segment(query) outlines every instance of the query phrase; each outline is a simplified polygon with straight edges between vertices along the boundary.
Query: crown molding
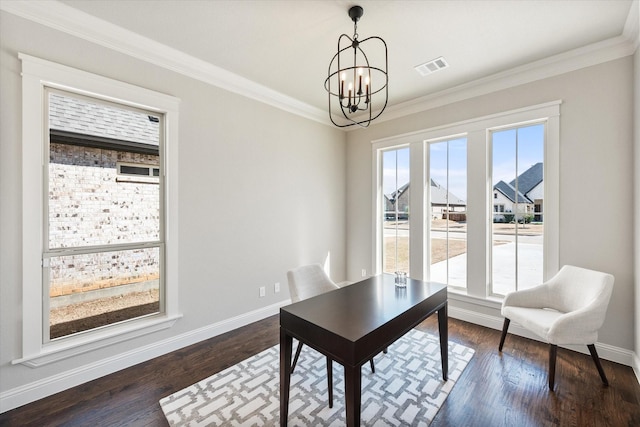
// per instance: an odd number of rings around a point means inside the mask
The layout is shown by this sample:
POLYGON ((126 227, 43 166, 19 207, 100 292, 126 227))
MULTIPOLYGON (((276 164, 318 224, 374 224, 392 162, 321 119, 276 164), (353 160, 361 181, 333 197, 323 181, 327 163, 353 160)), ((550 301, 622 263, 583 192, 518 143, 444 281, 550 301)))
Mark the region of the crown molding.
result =
POLYGON ((317 108, 286 95, 180 51, 56 1, 23 1, 3 0, 0 4, 1 10, 119 52, 138 59, 195 79, 314 121, 330 125, 326 111, 317 108))
POLYGON ((532 82, 556 76, 569 72, 610 61, 631 55, 636 51, 633 41, 623 35, 592 44, 498 73, 473 81, 389 107, 383 116, 377 119, 375 124, 413 114, 438 107, 532 82))
MULTIPOLYGON (((4 0, 0 2, 1 10, 97 44, 158 66, 308 119, 331 126, 326 111, 310 105, 175 49, 80 11, 57 1, 26 1, 4 0)), ((639 19, 638 6, 639 0, 633 0, 622 35, 540 60, 399 104, 387 107, 385 113, 376 120, 373 125, 449 104, 547 78, 632 55, 640 44, 638 35, 639 19)), ((359 129, 354 127, 341 129, 347 132, 359 129)))
POLYGON ((387 107, 385 115, 379 117, 373 125, 442 106, 539 80, 552 77, 583 68, 600 64, 634 54, 640 45, 640 0, 633 0, 623 30, 622 35, 536 61, 447 89, 402 103, 387 107))
POLYGON ((627 38, 633 43, 635 52, 640 44, 640 0, 634 0, 632 4, 624 26, 623 35, 627 38))

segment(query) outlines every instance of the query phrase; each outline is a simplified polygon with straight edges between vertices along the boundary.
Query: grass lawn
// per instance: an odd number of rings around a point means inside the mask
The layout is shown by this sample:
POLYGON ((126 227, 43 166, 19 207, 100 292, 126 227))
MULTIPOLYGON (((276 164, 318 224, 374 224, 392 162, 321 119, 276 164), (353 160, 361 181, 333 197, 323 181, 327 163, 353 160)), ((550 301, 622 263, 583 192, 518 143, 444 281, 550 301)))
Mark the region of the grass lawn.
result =
MULTIPOLYGON (((385 237, 385 246, 384 250, 385 256, 385 262, 384 271, 388 272, 403 271, 409 271, 409 237, 398 237, 397 239, 393 237, 385 237), (394 263, 396 247, 397 240, 397 254, 398 264, 394 263)), ((447 259, 447 241, 444 239, 431 239, 431 263, 433 264, 447 259)), ((466 252, 466 240, 457 240, 451 239, 449 242, 449 257, 453 257, 462 254, 466 252)))

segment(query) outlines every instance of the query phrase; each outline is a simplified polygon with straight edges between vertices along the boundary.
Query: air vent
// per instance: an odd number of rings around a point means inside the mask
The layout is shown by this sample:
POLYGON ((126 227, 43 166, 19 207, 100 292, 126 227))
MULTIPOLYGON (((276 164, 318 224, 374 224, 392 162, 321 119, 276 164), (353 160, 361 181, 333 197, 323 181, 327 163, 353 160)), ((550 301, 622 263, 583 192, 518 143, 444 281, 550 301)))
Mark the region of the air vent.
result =
POLYGON ((432 73, 443 69, 449 66, 445 59, 442 57, 440 57, 420 65, 414 67, 421 76, 425 76, 432 73))

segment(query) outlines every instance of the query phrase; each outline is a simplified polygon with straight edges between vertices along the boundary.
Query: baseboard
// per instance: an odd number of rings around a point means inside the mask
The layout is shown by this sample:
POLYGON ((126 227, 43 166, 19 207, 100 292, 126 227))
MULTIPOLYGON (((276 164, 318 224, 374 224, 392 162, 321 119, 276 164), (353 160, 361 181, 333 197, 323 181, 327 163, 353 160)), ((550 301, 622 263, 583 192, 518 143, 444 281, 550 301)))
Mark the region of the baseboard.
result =
POLYGON ((637 380, 640 385, 640 359, 637 353, 634 352, 633 356, 633 365, 632 367, 634 371, 637 380))
MULTIPOLYGON (((278 303, 176 336, 163 341, 52 376, 0 393, 0 413, 2 413, 76 386, 162 355, 216 336, 260 320, 278 313, 280 307, 289 304, 289 299, 278 303)), ((604 359, 632 367, 640 384, 640 359, 636 353, 606 344, 596 343, 599 355, 604 359)), ((449 304, 448 313, 450 317, 498 330, 502 330, 503 318, 454 307, 449 304)), ((539 341, 536 336, 516 324, 511 324, 510 333, 539 341)), ((587 354, 587 350, 577 346, 567 346, 567 348, 587 354)))
POLYGON ((87 382, 182 348, 219 335, 279 313, 279 308, 290 303, 289 299, 275 304, 265 307, 207 326, 143 347, 64 372, 0 393, 0 413, 2 413, 87 382))
MULTIPOLYGON (((640 383, 640 361, 635 353, 629 350, 602 343, 595 343, 600 358, 622 364, 633 368, 640 383)), ((449 304, 448 313, 450 317, 465 321, 493 329, 502 330, 504 318, 490 315, 455 307, 449 304)), ((516 324, 512 322, 509 328, 509 333, 538 341, 542 341, 536 335, 516 324)), ((562 347, 585 354, 589 354, 588 350, 586 346, 581 346, 567 345, 562 347)), ((499 343, 496 341, 496 352, 499 343)))

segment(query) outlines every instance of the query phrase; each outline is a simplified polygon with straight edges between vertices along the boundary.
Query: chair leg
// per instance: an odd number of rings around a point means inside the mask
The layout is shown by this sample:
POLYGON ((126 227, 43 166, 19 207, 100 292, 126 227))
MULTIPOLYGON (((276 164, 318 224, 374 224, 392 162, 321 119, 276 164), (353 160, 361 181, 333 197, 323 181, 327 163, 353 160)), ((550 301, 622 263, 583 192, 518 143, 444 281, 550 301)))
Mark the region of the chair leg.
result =
POLYGON ((297 347, 292 365, 291 369, 291 373, 293 373, 299 357, 302 347, 302 342, 299 342, 297 347))
POLYGON ((549 351, 549 379, 548 377, 549 384, 549 388, 552 392, 554 388, 555 378, 555 371, 556 363, 557 349, 557 345, 550 344, 549 351))
POLYGON ((600 361, 594 344, 587 345, 587 346, 590 352, 592 358, 595 363, 603 383, 607 386, 609 385, 607 378, 603 369, 600 361))
POLYGON ((374 373, 375 373, 375 368, 373 359, 374 358, 370 359, 370 364, 371 372, 374 373))
POLYGON ((332 359, 330 359, 327 355, 326 359, 327 371, 328 388, 329 408, 333 408, 333 378, 332 359))
POLYGON ((505 319, 503 324, 503 328, 499 346, 499 350, 501 353, 503 348, 504 342, 506 337, 510 322, 510 319, 506 318, 505 319))

